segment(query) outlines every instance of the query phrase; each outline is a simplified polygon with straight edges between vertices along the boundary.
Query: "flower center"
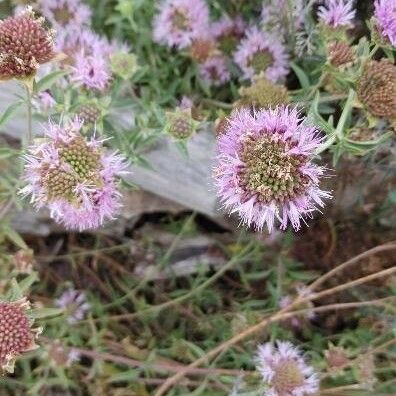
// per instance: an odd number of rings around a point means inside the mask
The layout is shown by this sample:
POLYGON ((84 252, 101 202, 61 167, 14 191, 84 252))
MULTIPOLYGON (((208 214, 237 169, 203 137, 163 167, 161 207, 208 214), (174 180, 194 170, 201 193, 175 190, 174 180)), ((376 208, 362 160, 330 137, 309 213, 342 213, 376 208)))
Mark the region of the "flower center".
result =
POLYGON ((189 26, 189 20, 184 9, 178 8, 179 9, 175 9, 172 16, 172 20, 173 26, 180 30, 187 30, 189 26))
POLYGON ((288 149, 287 143, 282 141, 278 141, 267 135, 256 138, 252 136, 248 136, 243 143, 243 147, 240 156, 245 165, 240 175, 240 179, 245 189, 257 195, 258 200, 264 203, 268 203, 275 200, 282 202, 301 194, 308 183, 308 178, 299 171, 299 167, 304 161, 304 157, 297 155, 287 153, 288 149))
POLYGON ((84 179, 88 178, 92 173, 96 172, 99 168, 99 154, 90 149, 87 145, 82 137, 78 137, 71 142, 60 147, 59 151, 61 159, 71 166, 80 179, 84 179))
POLYGON ((235 35, 231 34, 224 35, 219 38, 219 47, 222 52, 228 55, 231 55, 236 48, 236 47, 238 43, 238 39, 235 35))
POLYGON ((72 13, 67 6, 63 6, 65 7, 55 9, 53 13, 54 14, 54 18, 59 24, 63 26, 67 24, 72 19, 73 15, 72 13))
POLYGON ((260 72, 264 71, 273 64, 274 60, 274 59, 271 53, 267 50, 260 50, 255 53, 251 58, 249 62, 249 66, 253 68, 255 73, 255 74, 259 74, 260 72))
POLYGON ((294 390, 304 384, 304 376, 301 372, 297 363, 293 361, 287 361, 280 363, 277 368, 274 376, 271 382, 277 393, 281 396, 285 396, 290 394, 294 390))
POLYGON ((74 174, 58 169, 50 169, 44 176, 43 178, 50 200, 61 198, 64 198, 71 202, 74 194, 74 189, 78 182, 78 178, 74 174))
POLYGON ((87 146, 87 145, 82 137, 78 137, 68 143, 63 143, 58 149, 61 160, 70 166, 71 170, 59 168, 48 168, 46 167, 42 169, 43 174, 42 176, 50 201, 56 199, 63 198, 70 202, 75 202, 75 189, 78 183, 86 181, 90 184, 97 183, 96 173, 100 170, 99 154, 87 146))

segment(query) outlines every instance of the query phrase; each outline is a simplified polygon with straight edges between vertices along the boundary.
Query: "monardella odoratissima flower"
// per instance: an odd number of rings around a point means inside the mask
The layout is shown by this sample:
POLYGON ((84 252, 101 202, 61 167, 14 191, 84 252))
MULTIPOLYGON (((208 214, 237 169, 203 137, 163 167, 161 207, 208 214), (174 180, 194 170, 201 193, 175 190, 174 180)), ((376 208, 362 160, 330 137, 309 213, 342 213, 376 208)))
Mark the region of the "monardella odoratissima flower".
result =
POLYGON ((164 0, 159 2, 158 13, 154 20, 154 27, 153 34, 155 42, 180 49, 185 48, 190 46, 193 40, 201 38, 207 34, 209 25, 209 11, 205 0, 164 0))
POLYGON ((259 346, 256 356, 257 369, 262 376, 264 381, 268 387, 262 396, 304 396, 316 394, 319 389, 319 378, 311 366, 307 365, 300 351, 290 343, 285 341, 277 341, 276 346, 271 343, 267 343, 259 346))
POLYGON ((319 180, 326 170, 312 162, 314 151, 322 141, 315 128, 306 124, 300 117, 296 109, 280 106, 275 109, 255 111, 245 108, 234 111, 228 119, 224 132, 219 137, 218 143, 217 166, 215 170, 215 178, 220 199, 226 208, 239 214, 242 222, 259 230, 266 226, 269 232, 273 231, 277 219, 281 229, 286 229, 290 222, 295 230, 299 229, 303 220, 319 207, 324 207, 323 198, 330 198, 331 194, 319 188, 319 180))
POLYGON ((52 24, 55 29, 60 30, 73 30, 77 34, 80 29, 85 25, 90 25, 91 11, 89 7, 79 0, 41 0, 39 3, 39 8, 42 13, 52 24))
POLYGON ((251 79, 255 76, 262 74, 271 81, 275 82, 285 77, 288 73, 289 64, 286 50, 282 43, 274 36, 260 30, 256 27, 252 27, 247 33, 245 38, 241 41, 234 55, 234 59, 236 63, 241 69, 246 79, 251 79))
POLYGON ((337 28, 346 27, 351 27, 355 16, 356 12, 353 7, 353 1, 349 0, 326 0, 323 5, 318 8, 318 16, 321 22, 333 29, 337 28))
POLYGON ((27 184, 21 191, 22 194, 31 195, 31 200, 37 208, 46 207, 50 209, 51 217, 69 229, 82 231, 99 227, 108 219, 113 219, 121 206, 121 195, 118 189, 118 176, 125 172, 126 164, 122 156, 118 154, 107 152, 102 145, 102 141, 94 139, 88 140, 81 136, 82 122, 77 118, 72 121, 57 125, 49 122, 46 128, 46 136, 44 141, 32 146, 26 156, 25 177, 27 184))
POLYGON ((396 0, 376 0, 374 4, 375 4, 375 9, 374 16, 375 26, 382 38, 384 39, 394 47, 396 47, 396 0))

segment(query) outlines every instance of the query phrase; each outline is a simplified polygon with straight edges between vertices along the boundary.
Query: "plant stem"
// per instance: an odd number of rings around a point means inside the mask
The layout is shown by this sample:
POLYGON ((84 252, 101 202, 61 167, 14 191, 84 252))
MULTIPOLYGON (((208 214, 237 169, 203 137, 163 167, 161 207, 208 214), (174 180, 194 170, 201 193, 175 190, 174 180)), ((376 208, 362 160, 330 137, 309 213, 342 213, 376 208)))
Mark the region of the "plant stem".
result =
POLYGON ((223 102, 213 99, 206 98, 202 100, 202 103, 216 106, 216 107, 224 109, 229 110, 233 109, 234 105, 231 103, 227 103, 223 102))
MULTIPOLYGON (((168 309, 173 306, 181 303, 193 297, 200 292, 205 289, 212 284, 218 279, 226 272, 230 270, 233 266, 246 260, 246 256, 250 251, 253 245, 252 243, 249 243, 240 253, 232 258, 217 272, 211 277, 193 289, 186 293, 172 300, 156 305, 154 305, 137 312, 117 315, 109 317, 110 321, 129 320, 134 319, 143 315, 153 314, 157 314, 164 309, 168 309)), ((78 323, 83 323, 89 320, 83 320, 78 323)), ((102 319, 92 319, 96 322, 102 319)))
POLYGON ((26 93, 27 97, 27 115, 28 121, 27 140, 27 146, 31 144, 32 140, 32 94, 31 89, 28 84, 25 84, 26 93))
MULTIPOLYGON (((252 326, 217 346, 183 369, 173 376, 168 378, 166 382, 156 390, 154 396, 163 396, 168 389, 175 384, 188 373, 191 368, 197 367, 236 344, 259 331, 261 331, 270 324, 289 317, 294 316, 296 313, 291 310, 302 304, 345 289, 362 284, 383 276, 390 275, 396 271, 396 268, 389 268, 391 269, 381 271, 329 289, 305 297, 299 296, 289 305, 283 308, 271 316, 265 318, 260 322, 252 326)), ((333 309, 337 306, 340 308, 350 308, 349 304, 343 303, 340 307, 338 303, 327 306, 333 309)), ((325 306, 314 308, 314 310, 321 311, 326 310, 325 306)), ((344 269, 345 263, 338 266, 344 269)))

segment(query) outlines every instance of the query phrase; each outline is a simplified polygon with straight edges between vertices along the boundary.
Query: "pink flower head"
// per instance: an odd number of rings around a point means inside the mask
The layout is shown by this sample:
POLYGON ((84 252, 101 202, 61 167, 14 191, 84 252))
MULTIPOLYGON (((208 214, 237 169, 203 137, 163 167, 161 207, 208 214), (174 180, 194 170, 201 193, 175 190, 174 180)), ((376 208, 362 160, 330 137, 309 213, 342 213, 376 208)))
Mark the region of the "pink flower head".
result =
POLYGON ((154 20, 154 28, 153 35, 156 42, 181 49, 190 46, 193 40, 205 36, 208 30, 209 18, 209 11, 205 0, 163 0, 159 6, 159 13, 154 20))
POLYGON ((226 54, 229 55, 233 53, 242 37, 243 37, 246 26, 244 21, 240 15, 233 19, 227 16, 225 16, 220 19, 212 24, 210 31, 211 35, 218 43, 219 48, 226 54))
POLYGON ((319 379, 313 368, 307 365, 299 350, 289 342, 278 341, 275 346, 271 343, 267 343, 259 346, 256 356, 257 369, 262 376, 266 384, 269 388, 264 394, 264 396, 303 396, 316 393, 319 389, 319 379))
POLYGON ((219 86, 225 83, 230 80, 230 72, 228 71, 225 58, 222 56, 215 56, 210 58, 205 62, 199 66, 199 70, 201 78, 203 79, 211 85, 219 86))
POLYGON ((274 82, 286 76, 288 72, 288 57, 285 48, 277 38, 257 29, 257 27, 253 27, 246 33, 246 38, 241 41, 234 56, 234 60, 242 70, 246 79, 251 79, 256 75, 263 73, 266 78, 274 82))
POLYGON ((326 0, 323 5, 318 8, 318 15, 320 20, 325 24, 332 28, 345 27, 350 27, 354 18, 356 12, 353 7, 353 0, 326 0))
POLYGON ((87 55, 92 55, 108 58, 114 51, 114 44, 109 42, 106 38, 97 34, 89 29, 82 29, 77 33, 63 30, 57 33, 56 42, 56 49, 68 55, 72 58, 82 51, 87 55))
POLYGON ((102 91, 107 87, 111 76, 110 74, 108 62, 101 56, 87 55, 82 51, 75 56, 75 62, 72 68, 73 71, 72 76, 72 81, 89 89, 94 89, 102 91))
POLYGON ((392 44, 392 46, 396 47, 396 0, 375 0, 375 11, 374 15, 377 29, 378 29, 380 34, 392 44))
POLYGON ((279 221, 281 230, 285 230, 290 222, 295 230, 299 230, 304 217, 311 216, 318 206, 324 207, 323 198, 331 198, 330 194, 319 189, 319 180, 325 169, 312 163, 314 151, 322 141, 315 128, 307 125, 299 116, 298 111, 294 108, 280 106, 275 109, 261 110, 252 112, 245 108, 236 110, 231 114, 224 132, 218 139, 218 164, 215 171, 215 176, 219 197, 226 208, 233 212, 239 212, 242 223, 255 226, 258 231, 266 225, 270 233, 274 228, 275 219, 279 221))
POLYGON ((45 17, 49 20, 56 29, 63 30, 68 30, 72 29, 76 34, 80 28, 85 25, 90 24, 91 12, 90 8, 79 0, 40 0, 40 10, 45 17))
POLYGON ((84 319, 86 315, 90 310, 91 306, 86 300, 85 293, 73 289, 69 289, 64 292, 59 298, 55 300, 55 305, 60 308, 64 310, 67 316, 68 323, 72 324, 84 319))
POLYGON ((102 146, 102 141, 92 139, 88 141, 81 135, 82 122, 76 117, 74 120, 57 125, 49 122, 46 127, 46 138, 43 143, 32 146, 26 156, 25 173, 24 178, 28 184, 20 192, 25 195, 32 195, 31 201, 37 208, 48 207, 52 218, 58 222, 64 224, 67 229, 78 230, 94 229, 100 226, 108 219, 113 219, 121 206, 121 195, 117 187, 117 178, 125 171, 126 165, 122 157, 115 153, 106 152, 102 146))

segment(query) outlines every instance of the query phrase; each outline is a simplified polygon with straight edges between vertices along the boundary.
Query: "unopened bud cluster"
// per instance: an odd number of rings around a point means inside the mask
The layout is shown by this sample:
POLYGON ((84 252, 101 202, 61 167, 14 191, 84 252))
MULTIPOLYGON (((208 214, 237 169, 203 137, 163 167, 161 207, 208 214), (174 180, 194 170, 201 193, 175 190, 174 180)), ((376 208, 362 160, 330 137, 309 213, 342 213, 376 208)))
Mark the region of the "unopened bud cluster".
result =
POLYGON ((380 61, 369 61, 365 66, 363 73, 358 82, 357 92, 359 99, 367 109, 373 116, 394 119, 396 118, 396 67, 389 59, 383 59, 380 61))
POLYGON ((28 9, 19 15, 10 17, 4 20, 0 21, 0 79, 6 80, 14 78, 25 79, 34 76, 40 65, 52 60, 55 55, 53 45, 52 33, 47 30, 43 25, 43 19, 36 19, 32 11, 28 9))

